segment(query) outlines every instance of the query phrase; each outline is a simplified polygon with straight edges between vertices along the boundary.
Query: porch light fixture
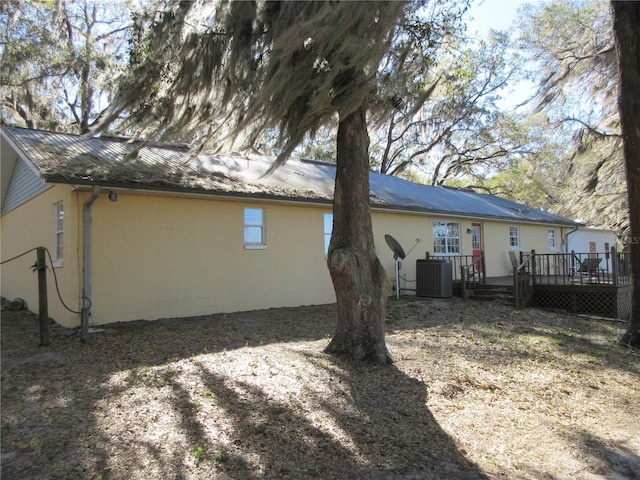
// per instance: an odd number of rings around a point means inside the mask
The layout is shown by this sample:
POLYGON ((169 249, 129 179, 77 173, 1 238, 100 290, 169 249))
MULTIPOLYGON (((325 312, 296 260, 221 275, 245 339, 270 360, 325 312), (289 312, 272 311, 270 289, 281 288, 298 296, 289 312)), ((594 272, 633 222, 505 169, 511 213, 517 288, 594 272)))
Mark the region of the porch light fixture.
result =
POLYGON ((467 234, 471 234, 472 233, 472 229, 471 228, 467 228, 466 231, 467 234))
POLYGON ((117 202, 118 196, 117 192, 109 191, 108 197, 110 201, 115 202, 117 202))

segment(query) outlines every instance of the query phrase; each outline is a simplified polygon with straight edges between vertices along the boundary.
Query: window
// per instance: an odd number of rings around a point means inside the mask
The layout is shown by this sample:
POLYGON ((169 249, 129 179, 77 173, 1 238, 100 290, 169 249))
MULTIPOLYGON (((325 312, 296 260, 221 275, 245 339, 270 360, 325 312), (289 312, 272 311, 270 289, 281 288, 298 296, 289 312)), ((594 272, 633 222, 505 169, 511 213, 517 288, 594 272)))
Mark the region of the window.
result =
POLYGON ((513 226, 509 227, 509 242, 511 249, 515 250, 520 249, 520 230, 518 226, 513 226))
POLYGON ((59 266, 62 264, 63 256, 63 231, 64 211, 62 202, 61 202, 54 205, 54 250, 53 255, 54 259, 54 266, 59 266))
POLYGON ((455 255, 461 253, 460 246, 460 230, 459 223, 455 222, 435 221, 433 223, 434 254, 448 254, 455 255))
POLYGON ((472 250, 481 250, 480 229, 481 228, 477 225, 472 225, 472 250))
POLYGON ((261 208, 244 208, 244 240, 245 248, 250 249, 255 249, 266 248, 265 223, 265 211, 261 208))
POLYGON ((556 232, 555 229, 549 229, 548 231, 549 249, 552 250, 557 250, 556 236, 556 232))
POLYGON ((325 257, 328 256, 328 252, 332 233, 333 223, 333 213, 324 213, 324 251, 325 257))

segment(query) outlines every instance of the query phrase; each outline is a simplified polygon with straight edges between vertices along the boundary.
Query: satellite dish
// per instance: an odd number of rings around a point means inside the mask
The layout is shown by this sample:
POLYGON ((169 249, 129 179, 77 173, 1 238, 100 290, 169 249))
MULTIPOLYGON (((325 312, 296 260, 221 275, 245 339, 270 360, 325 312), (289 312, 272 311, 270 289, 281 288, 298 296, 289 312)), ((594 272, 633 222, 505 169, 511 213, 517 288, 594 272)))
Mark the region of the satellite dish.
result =
POLYGON ((394 259, 404 259, 406 255, 401 245, 395 238, 388 234, 386 234, 385 239, 388 245, 394 253, 394 259))

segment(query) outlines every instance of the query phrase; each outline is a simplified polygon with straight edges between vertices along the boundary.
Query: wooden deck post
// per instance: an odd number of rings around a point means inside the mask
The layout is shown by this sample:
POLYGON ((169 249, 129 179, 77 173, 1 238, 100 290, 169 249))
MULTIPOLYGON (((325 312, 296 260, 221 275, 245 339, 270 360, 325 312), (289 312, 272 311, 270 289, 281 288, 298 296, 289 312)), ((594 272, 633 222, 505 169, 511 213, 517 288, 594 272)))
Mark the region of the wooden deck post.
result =
POLYGON ((537 282, 536 279, 536 264, 535 249, 531 249, 531 265, 532 273, 531 271, 533 285, 535 286, 537 282))
POLYGON ((44 247, 37 247, 37 262, 36 267, 38 274, 39 309, 39 320, 40 342, 40 346, 48 346, 50 343, 49 327, 48 304, 46 268, 46 251, 44 247))
POLYGON ((468 297, 466 286, 465 269, 464 265, 461 265, 460 268, 461 279, 462 295, 462 299, 466 301, 468 297))
POLYGON ((517 266, 513 266, 513 279, 514 301, 514 308, 518 309, 519 307, 519 289, 518 272, 518 268, 517 266))
POLYGON ((619 259, 617 255, 616 248, 615 246, 612 246, 610 250, 611 250, 612 282, 614 286, 618 286, 618 267, 619 259))

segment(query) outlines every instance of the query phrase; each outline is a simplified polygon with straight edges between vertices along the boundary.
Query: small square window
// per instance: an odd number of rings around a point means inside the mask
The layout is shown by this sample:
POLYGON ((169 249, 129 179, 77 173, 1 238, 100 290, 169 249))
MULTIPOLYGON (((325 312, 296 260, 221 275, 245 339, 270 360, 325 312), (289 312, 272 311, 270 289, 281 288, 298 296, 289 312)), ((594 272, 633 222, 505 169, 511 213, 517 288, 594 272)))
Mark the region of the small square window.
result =
POLYGON ((245 248, 266 248, 265 221, 265 211, 261 208, 244 208, 244 240, 245 248))

